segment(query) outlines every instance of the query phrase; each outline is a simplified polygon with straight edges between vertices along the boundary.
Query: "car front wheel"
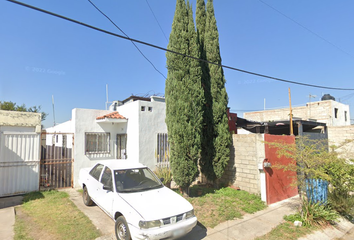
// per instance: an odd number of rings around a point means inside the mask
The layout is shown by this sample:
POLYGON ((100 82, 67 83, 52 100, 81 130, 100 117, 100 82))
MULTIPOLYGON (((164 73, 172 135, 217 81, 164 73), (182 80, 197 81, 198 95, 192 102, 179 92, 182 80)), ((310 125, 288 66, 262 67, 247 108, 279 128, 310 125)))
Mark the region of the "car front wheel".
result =
POLYGON ((91 197, 90 197, 86 186, 84 186, 83 191, 83 201, 86 206, 91 206, 93 205, 93 201, 91 199, 91 197))
POLYGON ((123 216, 119 216, 121 217, 118 217, 115 223, 115 230, 116 238, 120 240, 130 240, 131 238, 129 230, 128 225, 124 217, 123 216))

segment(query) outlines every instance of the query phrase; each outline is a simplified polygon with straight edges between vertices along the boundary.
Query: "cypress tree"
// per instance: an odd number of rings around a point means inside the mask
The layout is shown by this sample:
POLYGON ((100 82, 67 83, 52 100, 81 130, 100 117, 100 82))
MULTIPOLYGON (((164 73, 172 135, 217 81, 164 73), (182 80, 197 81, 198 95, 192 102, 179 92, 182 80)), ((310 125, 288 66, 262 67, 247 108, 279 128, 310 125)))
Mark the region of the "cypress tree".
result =
MULTIPOLYGON (((188 188, 198 175, 198 161, 200 157, 201 141, 201 137, 203 114, 204 95, 201 86, 201 67, 198 61, 168 52, 166 53, 168 73, 165 89, 166 109, 166 121, 171 149, 170 154, 171 168, 174 181, 181 187, 184 194, 188 194, 188 188)), ((194 25, 192 10, 189 4, 187 6, 184 0, 177 0, 175 13, 170 36, 169 43, 167 48, 174 51, 199 58, 200 52, 194 25)))
MULTIPOLYGON (((204 92, 205 104, 203 107, 203 128, 201 145, 201 158, 199 163, 201 171, 209 180, 215 180, 216 176, 214 172, 213 165, 214 146, 213 143, 213 126, 212 103, 211 88, 209 70, 209 65, 205 62, 201 62, 202 70, 202 85, 204 92)), ((207 60, 206 56, 205 43, 206 14, 206 8, 204 0, 197 0, 196 18, 197 34, 200 47, 201 59, 207 60)))
MULTIPOLYGON (((223 174, 230 157, 230 151, 229 147, 231 143, 231 136, 229 132, 227 112, 228 98, 225 86, 225 80, 222 67, 213 64, 209 64, 210 85, 212 101, 213 127, 213 139, 214 151, 212 164, 216 178, 220 178, 223 174)), ((215 16, 213 4, 213 0, 207 0, 207 11, 204 46, 206 53, 206 59, 210 62, 221 64, 220 48, 219 43, 219 36, 215 16)))

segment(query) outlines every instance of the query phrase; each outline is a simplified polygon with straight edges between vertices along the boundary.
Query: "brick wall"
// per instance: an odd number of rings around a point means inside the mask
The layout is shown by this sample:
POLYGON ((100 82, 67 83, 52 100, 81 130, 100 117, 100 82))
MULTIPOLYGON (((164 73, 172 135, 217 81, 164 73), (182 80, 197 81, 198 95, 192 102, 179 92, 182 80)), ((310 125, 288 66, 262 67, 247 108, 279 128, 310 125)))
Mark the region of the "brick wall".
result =
POLYGON ((228 165, 225 170, 224 176, 220 180, 220 182, 228 183, 229 184, 251 193, 255 193, 260 194, 261 190, 260 183, 260 172, 258 169, 258 164, 263 162, 265 155, 264 145, 263 141, 264 139, 264 135, 258 134, 234 134, 232 138, 233 138, 233 143, 231 147, 231 156, 228 165))
POLYGON ((339 151, 341 157, 347 158, 350 159, 354 159, 354 125, 350 125, 348 126, 336 126, 328 127, 328 135, 329 145, 341 146, 342 144, 343 146, 339 148, 338 149, 338 153, 339 151), (353 141, 343 145, 344 142, 348 140, 353 141))

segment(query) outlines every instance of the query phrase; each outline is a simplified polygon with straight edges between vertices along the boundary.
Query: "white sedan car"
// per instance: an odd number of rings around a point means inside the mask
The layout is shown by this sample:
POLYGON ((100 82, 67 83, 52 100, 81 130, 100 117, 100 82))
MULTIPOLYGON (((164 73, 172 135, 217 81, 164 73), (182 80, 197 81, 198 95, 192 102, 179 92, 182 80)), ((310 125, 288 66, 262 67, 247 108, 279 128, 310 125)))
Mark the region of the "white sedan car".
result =
POLYGON ((193 206, 186 200, 175 192, 164 186, 154 173, 150 169, 143 165, 125 160, 104 160, 94 166, 93 168, 80 170, 79 182, 83 189, 83 200, 86 205, 92 205, 94 202, 115 221, 115 231, 117 239, 124 240, 133 239, 174 239, 182 236, 188 233, 197 224, 197 219, 194 214, 193 206))

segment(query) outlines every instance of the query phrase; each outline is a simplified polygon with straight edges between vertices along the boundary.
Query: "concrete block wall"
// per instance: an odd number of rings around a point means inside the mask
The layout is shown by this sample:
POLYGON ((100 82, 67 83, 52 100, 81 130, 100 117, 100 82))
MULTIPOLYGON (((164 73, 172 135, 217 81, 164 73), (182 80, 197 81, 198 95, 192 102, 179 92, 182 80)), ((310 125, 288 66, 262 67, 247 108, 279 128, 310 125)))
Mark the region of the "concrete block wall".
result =
POLYGON ((235 134, 232 136, 233 142, 231 149, 231 156, 228 165, 225 170, 224 176, 220 180, 220 182, 224 182, 239 188, 248 192, 252 193, 261 194, 260 177, 260 172, 258 168, 258 164, 263 162, 265 156, 265 152, 263 140, 264 140, 264 135, 259 134, 255 134, 241 135, 235 134))
MULTIPOLYGON (((329 126, 337 126, 350 125, 350 117, 349 106, 342 103, 331 100, 325 100, 327 101, 322 101, 307 103, 306 106, 293 107, 293 117, 299 118, 303 120, 315 119, 319 122, 325 123, 329 126), (335 107, 338 111, 336 117, 334 111, 335 107)), ((289 120, 290 108, 284 108, 282 109, 278 109, 244 113, 243 117, 249 120, 264 122, 282 120, 289 120)))
POLYGON ((341 146, 343 146, 337 149, 337 150, 340 154, 341 157, 349 159, 354 159, 354 125, 350 125, 348 126, 332 126, 327 128, 328 130, 328 135, 329 145, 341 146), (344 144, 345 141, 351 141, 351 142, 344 144))

